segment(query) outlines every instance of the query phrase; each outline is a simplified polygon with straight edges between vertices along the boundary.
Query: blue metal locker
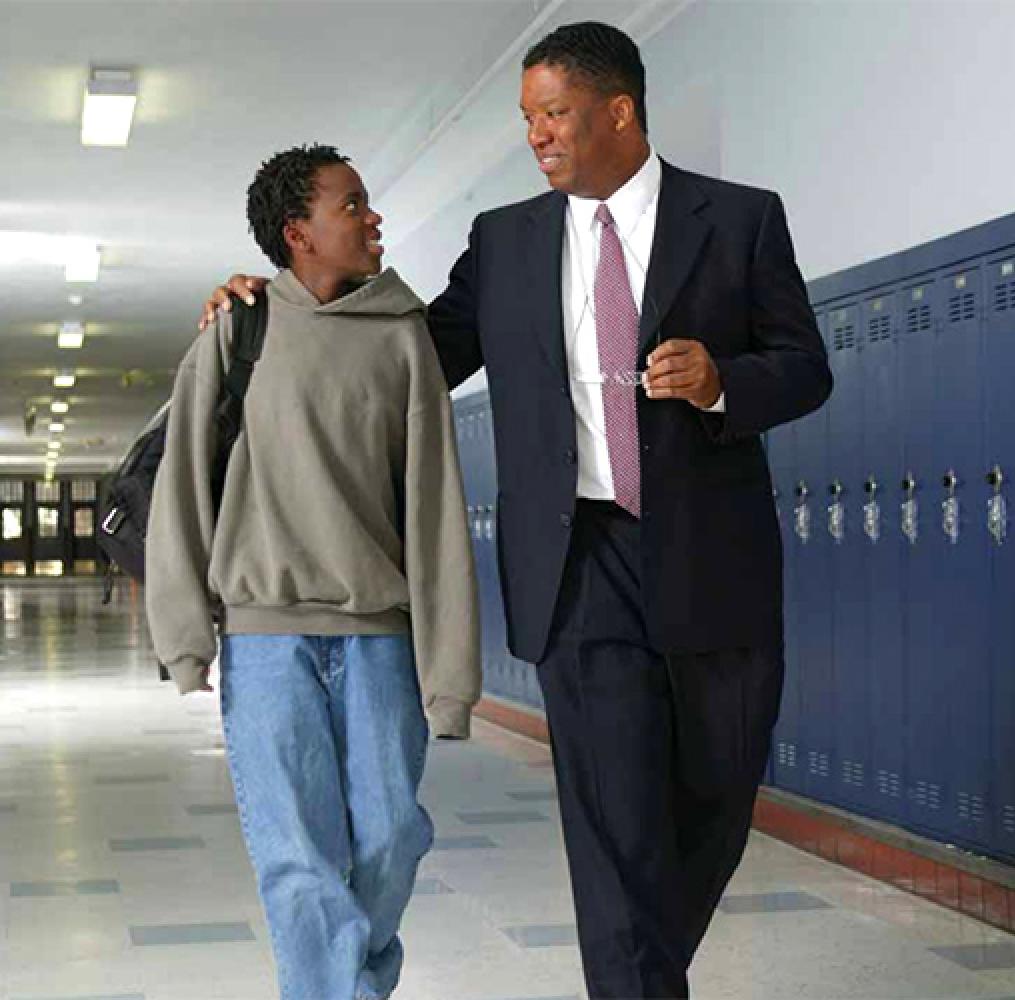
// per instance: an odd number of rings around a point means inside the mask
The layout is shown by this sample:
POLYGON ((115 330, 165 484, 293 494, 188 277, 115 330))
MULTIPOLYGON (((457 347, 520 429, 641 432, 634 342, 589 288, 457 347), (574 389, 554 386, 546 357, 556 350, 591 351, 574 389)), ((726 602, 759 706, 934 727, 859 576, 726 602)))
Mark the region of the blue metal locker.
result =
POLYGON ((991 811, 993 815, 993 841, 995 852, 1015 860, 1015 662, 1015 555, 1011 547, 1015 539, 1008 535, 1008 504, 1013 501, 1012 485, 1015 481, 1015 394, 1012 390, 1012 376, 1015 371, 1015 247, 991 259, 985 267, 986 288, 984 345, 986 420, 985 496, 979 514, 986 519, 991 568, 991 597, 989 613, 991 701, 991 811))
POLYGON ((827 405, 829 458, 824 500, 830 545, 832 625, 833 740, 831 788, 836 802, 849 808, 866 806, 869 781, 869 666, 866 655, 867 637, 867 605, 865 593, 865 552, 861 527, 864 426, 864 354, 866 331, 860 327, 860 309, 855 302, 829 304, 828 317, 831 368, 835 377, 835 390, 827 405))
POLYGON ((947 740, 939 742, 938 765, 946 783, 946 822, 956 842, 983 849, 990 841, 989 782, 989 740, 990 696, 986 630, 990 588, 989 561, 982 508, 984 461, 983 359, 982 354, 982 270, 977 264, 942 273, 937 284, 943 293, 936 387, 936 447, 940 526, 933 533, 939 582, 937 613, 935 617, 938 653, 934 669, 941 672, 948 713, 947 740))
POLYGON ((798 540, 793 531, 794 491, 797 482, 796 425, 788 424, 770 431, 765 439, 784 553, 785 634, 785 657, 786 671, 779 717, 774 731, 769 773, 765 780, 779 787, 798 792, 802 790, 804 770, 799 746, 801 720, 799 647, 798 643, 800 586, 797 562, 798 540))
POLYGON ((904 287, 902 295, 904 322, 899 344, 899 403, 904 462, 898 473, 903 495, 899 510, 899 530, 905 540, 903 566, 905 605, 905 672, 909 725, 906 731, 906 814, 911 826, 939 836, 947 832, 945 813, 945 782, 937 759, 945 753, 941 738, 947 731, 947 691, 939 668, 935 620, 939 603, 940 565, 938 540, 940 529, 938 476, 935 445, 935 379, 938 338, 938 288, 932 276, 904 287))
POLYGON ((861 316, 861 328, 864 339, 864 432, 861 494, 863 506, 858 513, 861 522, 864 569, 862 598, 867 610, 867 642, 865 662, 868 671, 870 772, 867 790, 868 810, 882 818, 896 822, 904 818, 906 697, 903 621, 904 603, 902 564, 906 540, 898 528, 902 448, 899 420, 899 385, 898 344, 901 333, 901 290, 889 288, 874 291, 864 299, 861 316))
MULTIPOLYGON (((793 489, 793 529, 798 573, 797 634, 801 723, 800 728, 800 764, 804 770, 802 789, 806 794, 827 801, 833 801, 833 757, 834 721, 830 558, 832 541, 827 529, 828 437, 827 408, 822 408, 795 424, 798 477, 793 489)), ((817 313, 818 323, 827 345, 827 318, 824 313, 817 313)))

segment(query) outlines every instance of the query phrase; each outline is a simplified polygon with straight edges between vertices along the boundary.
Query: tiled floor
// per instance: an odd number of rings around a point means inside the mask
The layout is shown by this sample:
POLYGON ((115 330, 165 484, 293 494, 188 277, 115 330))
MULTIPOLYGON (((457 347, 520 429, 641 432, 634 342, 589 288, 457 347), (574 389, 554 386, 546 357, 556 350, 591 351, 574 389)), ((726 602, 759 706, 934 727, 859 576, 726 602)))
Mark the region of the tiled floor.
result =
MULTIPOLYGON (((138 607, 125 592, 111 608, 99 607, 97 585, 66 583, 1 584, 3 617, 0 666, 0 1000, 267 1000, 275 995, 267 936, 242 844, 221 744, 216 700, 203 694, 180 699, 169 685, 158 684, 138 607)), ((479 722, 471 744, 432 743, 424 795, 439 831, 435 849, 425 860, 404 928, 407 960, 398 996, 410 1000, 562 1000, 580 997, 583 990, 546 748, 479 722)), ((691 973, 697 1000, 883 1000, 1015 998, 1015 937, 756 833, 691 973)))

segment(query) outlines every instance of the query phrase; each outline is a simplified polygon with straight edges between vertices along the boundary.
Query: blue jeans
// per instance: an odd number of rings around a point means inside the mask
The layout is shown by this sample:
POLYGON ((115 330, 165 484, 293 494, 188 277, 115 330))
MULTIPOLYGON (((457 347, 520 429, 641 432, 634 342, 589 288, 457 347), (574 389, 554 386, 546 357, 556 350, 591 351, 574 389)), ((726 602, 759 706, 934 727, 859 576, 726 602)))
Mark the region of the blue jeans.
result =
POLYGON ((227 749, 240 819, 271 933, 282 1000, 375 1000, 389 996, 398 981, 403 948, 396 932, 412 891, 418 862, 432 844, 433 826, 417 799, 428 734, 408 635, 363 636, 231 635, 223 638, 220 661, 222 710, 227 749))

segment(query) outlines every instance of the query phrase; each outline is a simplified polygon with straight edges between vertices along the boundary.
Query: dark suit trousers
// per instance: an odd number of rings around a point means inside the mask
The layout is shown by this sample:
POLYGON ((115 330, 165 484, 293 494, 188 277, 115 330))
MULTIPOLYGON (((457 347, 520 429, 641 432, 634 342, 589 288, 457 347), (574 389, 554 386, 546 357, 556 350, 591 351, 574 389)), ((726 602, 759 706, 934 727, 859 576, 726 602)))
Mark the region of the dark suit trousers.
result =
POLYGON ((650 647, 645 633, 639 579, 640 555, 639 522, 610 502, 580 500, 547 653, 537 667, 546 705, 585 976, 590 998, 687 998, 687 969, 725 886, 743 854, 781 694, 784 658, 780 649, 732 649, 696 654, 666 655, 650 647))

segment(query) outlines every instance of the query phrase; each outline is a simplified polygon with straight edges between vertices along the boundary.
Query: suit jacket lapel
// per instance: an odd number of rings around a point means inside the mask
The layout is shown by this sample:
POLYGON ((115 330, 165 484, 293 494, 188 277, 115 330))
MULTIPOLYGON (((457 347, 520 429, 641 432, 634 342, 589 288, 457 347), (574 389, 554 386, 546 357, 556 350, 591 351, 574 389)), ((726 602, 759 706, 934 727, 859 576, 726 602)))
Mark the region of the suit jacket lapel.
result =
POLYGON ((532 331, 549 362, 565 380, 567 375, 562 312, 562 255, 567 197, 555 192, 542 199, 530 210, 527 222, 528 231, 522 253, 527 254, 532 331))
POLYGON ((648 269, 639 330, 639 356, 644 355, 656 332, 672 306, 677 295, 686 282, 712 228, 710 223, 697 214, 699 208, 707 203, 707 199, 690 177, 663 161, 663 169, 652 250, 648 269))

